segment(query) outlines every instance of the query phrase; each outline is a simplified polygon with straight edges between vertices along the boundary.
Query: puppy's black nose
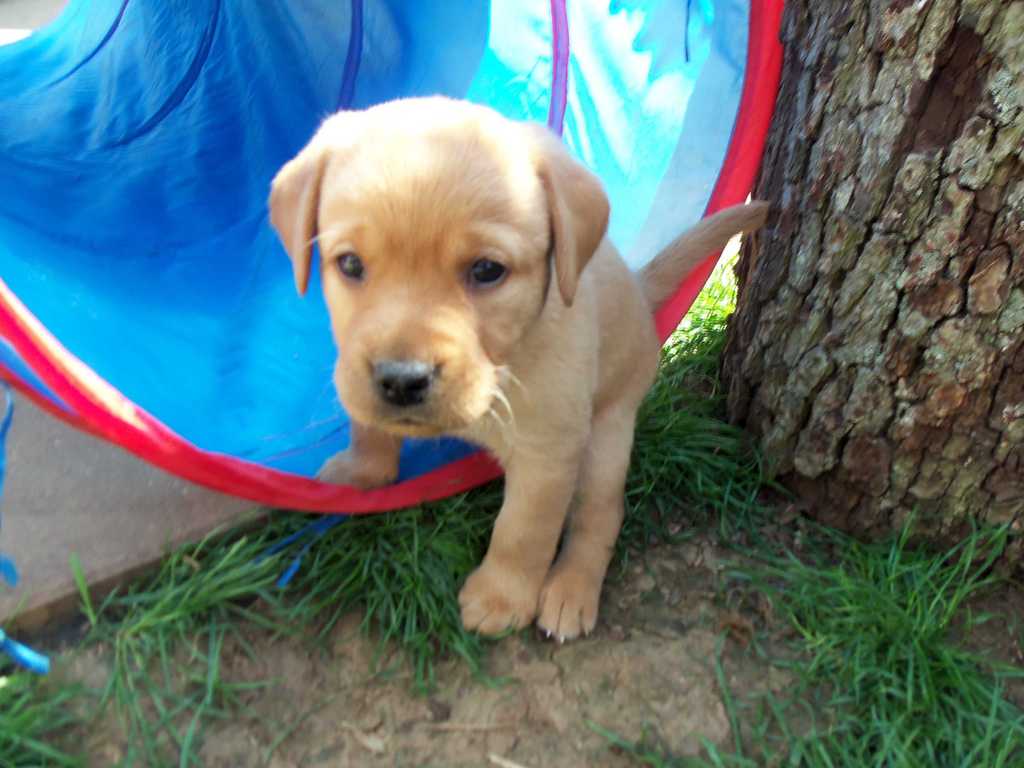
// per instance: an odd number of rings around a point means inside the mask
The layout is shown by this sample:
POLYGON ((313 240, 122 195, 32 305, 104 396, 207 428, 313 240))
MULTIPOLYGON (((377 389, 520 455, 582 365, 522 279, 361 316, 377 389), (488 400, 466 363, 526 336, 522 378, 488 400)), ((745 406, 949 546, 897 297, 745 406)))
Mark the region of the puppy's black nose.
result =
POLYGON ((422 404, 426 398, 435 374, 435 368, 428 364, 413 360, 385 360, 373 364, 373 379, 382 398, 391 405, 404 407, 422 404))

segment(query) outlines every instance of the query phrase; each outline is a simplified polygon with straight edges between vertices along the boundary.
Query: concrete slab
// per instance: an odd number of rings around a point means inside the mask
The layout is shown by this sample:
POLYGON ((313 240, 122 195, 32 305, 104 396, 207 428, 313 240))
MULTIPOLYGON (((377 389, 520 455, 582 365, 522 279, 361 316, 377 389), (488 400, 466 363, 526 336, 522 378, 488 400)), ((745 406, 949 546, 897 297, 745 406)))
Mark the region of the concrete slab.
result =
POLYGON ((69 565, 70 555, 77 554, 93 595, 103 594, 156 564, 169 550, 186 542, 197 540, 219 527, 240 523, 261 514, 248 502, 217 494, 182 481, 142 462, 120 449, 72 429, 42 411, 23 398, 17 398, 14 421, 7 441, 7 473, 1 505, 0 550, 14 559, 22 578, 16 589, 0 588, 0 626, 33 629, 67 616, 78 607, 79 598, 69 565))
POLYGON ((0 44, 14 41, 26 35, 30 30, 40 27, 57 17, 66 4, 65 0, 0 0, 0 44))
MULTIPOLYGON (((155 564, 170 548, 198 539, 217 528, 258 515, 252 504, 216 494, 183 482, 134 458, 121 450, 64 426, 20 397, 7 443, 7 475, 1 503, 0 551, 14 558, 21 575, 20 585, 13 590, 0 585, 0 627, 31 629, 71 613, 79 600, 69 565, 69 556, 77 554, 94 594, 101 594, 155 564)), ((0 44, 14 40, 59 15, 65 0, 0 0, 0 44)))

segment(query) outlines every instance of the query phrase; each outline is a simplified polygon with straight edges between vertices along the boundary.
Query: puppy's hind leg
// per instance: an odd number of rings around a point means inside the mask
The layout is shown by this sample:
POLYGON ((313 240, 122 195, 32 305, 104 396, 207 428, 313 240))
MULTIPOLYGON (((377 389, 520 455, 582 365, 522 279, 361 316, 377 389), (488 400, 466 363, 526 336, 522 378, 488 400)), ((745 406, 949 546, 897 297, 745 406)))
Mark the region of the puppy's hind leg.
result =
POLYGON ((351 441, 348 448, 327 460, 317 473, 317 479, 329 483, 365 489, 386 485, 394 481, 398 475, 401 438, 353 421, 351 425, 351 441))

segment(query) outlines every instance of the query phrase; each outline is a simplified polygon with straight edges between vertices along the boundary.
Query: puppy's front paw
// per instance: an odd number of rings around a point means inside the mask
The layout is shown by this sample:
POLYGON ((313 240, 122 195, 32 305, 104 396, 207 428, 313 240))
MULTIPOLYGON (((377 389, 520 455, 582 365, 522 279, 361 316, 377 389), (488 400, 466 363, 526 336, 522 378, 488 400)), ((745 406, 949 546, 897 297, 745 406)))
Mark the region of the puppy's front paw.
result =
POLYGON ((536 614, 540 582, 517 569, 505 567, 486 561, 470 575, 459 594, 462 620, 465 628, 486 635, 496 635, 506 630, 526 627, 532 622, 536 614))
POLYGON ((353 454, 350 450, 346 450, 327 460, 319 469, 316 478, 322 482, 340 485, 349 485, 363 490, 388 485, 397 478, 397 468, 386 463, 370 461, 353 454))
POLYGON ((595 578, 582 569, 569 567, 562 567, 556 561, 540 593, 538 627, 548 635, 556 638, 561 642, 589 634, 596 625, 602 580, 595 578))

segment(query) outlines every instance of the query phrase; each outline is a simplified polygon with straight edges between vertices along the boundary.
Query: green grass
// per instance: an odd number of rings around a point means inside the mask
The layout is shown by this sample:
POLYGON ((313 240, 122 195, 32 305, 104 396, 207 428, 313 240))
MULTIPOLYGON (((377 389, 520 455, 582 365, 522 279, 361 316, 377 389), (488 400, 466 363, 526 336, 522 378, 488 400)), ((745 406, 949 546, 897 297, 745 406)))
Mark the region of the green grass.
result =
POLYGON ((244 711, 240 694, 266 683, 239 683, 223 680, 220 673, 225 638, 237 638, 240 627, 246 624, 284 633, 287 626, 267 616, 263 608, 273 609, 281 601, 273 586, 280 564, 271 558, 257 563, 254 557, 266 546, 271 530, 235 537, 214 538, 178 551, 166 559, 153 577, 107 599, 100 608, 87 642, 104 644, 112 653, 112 668, 101 702, 114 705, 126 738, 127 750, 123 762, 128 765, 197 765, 203 727, 214 719, 232 717, 244 711))
POLYGON ((674 766, 876 766, 880 768, 1010 767, 1024 765, 1024 714, 1005 697, 1007 683, 1024 676, 1024 671, 965 650, 956 639, 995 617, 971 614, 968 602, 998 584, 990 566, 1006 547, 1007 528, 976 530, 951 552, 931 553, 908 548, 912 520, 889 542, 865 544, 829 529, 813 527, 814 539, 805 555, 753 553, 757 560, 732 572, 732 580, 770 596, 776 614, 790 624, 797 637, 788 660, 771 661, 789 671, 797 682, 785 698, 767 695, 738 698, 727 687, 720 654, 715 660, 718 682, 736 743, 727 753, 708 743, 705 758, 674 758, 641 739, 635 742, 617 736, 610 741, 634 756, 639 764, 663 768, 674 766))
POLYGON ((326 542, 315 551, 312 563, 300 573, 296 587, 300 597, 290 604, 289 619, 301 623, 316 615, 327 616, 321 634, 346 610, 357 607, 365 609, 365 626, 376 630, 383 641, 393 641, 404 650, 415 670, 417 683, 422 687, 432 687, 434 661, 456 655, 478 672, 485 646, 478 636, 462 629, 456 597, 461 583, 482 557, 502 495, 500 483, 405 513, 353 519, 335 530, 337 542, 326 542))
POLYGON ((73 766, 81 764, 81 760, 55 745, 55 740, 78 722, 71 703, 81 694, 77 688, 54 686, 48 681, 26 672, 4 671, 0 668, 0 766, 73 766))
POLYGON ((722 260, 684 319, 663 350, 659 376, 640 409, 627 489, 627 514, 619 544, 619 555, 627 554, 630 546, 672 539, 680 523, 700 527, 714 518, 723 526, 724 532, 751 524, 760 512, 756 497, 767 482, 760 459, 744 432, 724 422, 724 394, 721 389, 720 363, 728 317, 735 305, 736 293, 731 271, 734 258, 722 260))
POLYGON ((990 567, 1006 547, 1007 527, 974 531, 951 552, 931 553, 907 548, 913 520, 889 543, 863 544, 828 529, 817 529, 819 556, 809 561, 792 555, 771 558, 745 576, 772 597, 777 609, 797 631, 804 654, 790 669, 798 674, 804 691, 819 695, 819 711, 831 713, 831 722, 816 725, 810 734, 780 746, 789 764, 814 766, 846 763, 867 766, 1018 766, 1024 763, 1024 714, 1004 698, 1006 683, 1024 672, 966 650, 953 639, 994 617, 972 615, 967 602, 997 584, 990 567))
POLYGON ((79 557, 76 553, 72 553, 69 558, 69 564, 76 587, 78 589, 81 600, 82 611, 88 621, 90 626, 95 627, 97 622, 97 616, 93 605, 79 557))

